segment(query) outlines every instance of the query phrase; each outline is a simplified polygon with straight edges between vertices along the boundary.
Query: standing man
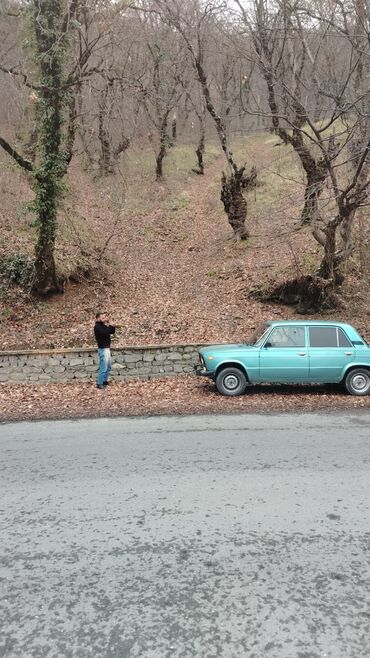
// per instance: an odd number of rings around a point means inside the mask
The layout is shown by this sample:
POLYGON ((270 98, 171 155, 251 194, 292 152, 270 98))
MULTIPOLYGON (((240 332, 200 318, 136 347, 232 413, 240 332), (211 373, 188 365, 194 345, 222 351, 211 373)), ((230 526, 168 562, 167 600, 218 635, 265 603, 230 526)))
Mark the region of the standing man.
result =
POLYGON ((112 364, 111 359, 110 345, 111 343, 111 335, 115 333, 115 326, 110 324, 107 316, 103 313, 97 313, 94 329, 95 338, 98 346, 99 366, 97 384, 97 388, 103 390, 109 383, 109 376, 112 364))

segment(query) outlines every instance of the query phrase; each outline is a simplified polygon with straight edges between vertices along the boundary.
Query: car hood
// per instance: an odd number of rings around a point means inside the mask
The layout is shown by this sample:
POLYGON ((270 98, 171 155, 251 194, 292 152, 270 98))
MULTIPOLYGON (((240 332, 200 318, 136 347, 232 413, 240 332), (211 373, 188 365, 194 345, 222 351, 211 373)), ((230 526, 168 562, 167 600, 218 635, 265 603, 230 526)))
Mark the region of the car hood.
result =
POLYGON ((216 357, 225 353, 229 355, 234 352, 235 353, 245 352, 247 350, 257 349, 253 345, 249 345, 245 344, 221 344, 208 346, 200 349, 199 351, 201 355, 205 357, 212 356, 216 357))

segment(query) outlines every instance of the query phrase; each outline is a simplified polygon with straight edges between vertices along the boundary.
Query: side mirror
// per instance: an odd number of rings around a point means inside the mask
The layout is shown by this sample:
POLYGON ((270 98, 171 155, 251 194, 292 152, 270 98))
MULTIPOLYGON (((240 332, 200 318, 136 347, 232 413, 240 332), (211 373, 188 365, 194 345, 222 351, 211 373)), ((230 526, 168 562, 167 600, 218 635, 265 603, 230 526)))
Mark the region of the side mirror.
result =
POLYGON ((264 348, 268 348, 272 347, 271 343, 270 342, 266 342, 264 346, 264 348))

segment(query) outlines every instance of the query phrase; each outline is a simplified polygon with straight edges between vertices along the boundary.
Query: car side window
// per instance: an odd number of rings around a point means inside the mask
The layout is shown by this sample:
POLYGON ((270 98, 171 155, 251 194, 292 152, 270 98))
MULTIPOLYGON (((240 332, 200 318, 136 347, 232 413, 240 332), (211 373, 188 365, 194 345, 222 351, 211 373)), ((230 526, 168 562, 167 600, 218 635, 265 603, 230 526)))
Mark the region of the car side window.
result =
POLYGON ((338 333, 338 346, 341 347, 352 347, 352 343, 351 342, 346 335, 342 329, 339 328, 337 329, 338 333))
POLYGON ((309 327, 310 347, 352 347, 352 344, 347 337, 341 328, 337 327, 309 327))
POLYGON ((274 328, 269 337, 266 346, 284 348, 305 347, 305 331, 304 327, 294 326, 283 326, 274 328))

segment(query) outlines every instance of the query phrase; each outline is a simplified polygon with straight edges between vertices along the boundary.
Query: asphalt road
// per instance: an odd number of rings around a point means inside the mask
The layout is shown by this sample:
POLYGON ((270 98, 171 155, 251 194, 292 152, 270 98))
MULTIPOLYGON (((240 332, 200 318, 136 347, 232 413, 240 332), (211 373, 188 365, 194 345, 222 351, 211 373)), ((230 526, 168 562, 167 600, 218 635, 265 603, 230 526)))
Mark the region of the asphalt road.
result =
POLYGON ((368 658, 370 654, 370 414, 356 412, 337 415, 261 415, 120 419, 27 423, 0 426, 0 588, 0 656, 10 658, 125 658, 210 657, 273 658, 368 658))

